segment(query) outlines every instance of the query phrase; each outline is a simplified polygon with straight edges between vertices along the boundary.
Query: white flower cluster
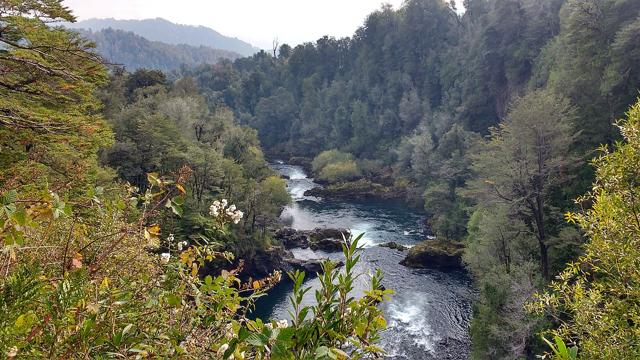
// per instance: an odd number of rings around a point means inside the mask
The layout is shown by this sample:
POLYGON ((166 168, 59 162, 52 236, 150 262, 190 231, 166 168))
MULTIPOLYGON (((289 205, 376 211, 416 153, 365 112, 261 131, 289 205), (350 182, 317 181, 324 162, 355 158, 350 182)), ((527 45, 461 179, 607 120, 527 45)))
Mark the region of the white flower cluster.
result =
POLYGON ((188 246, 188 242, 186 241, 182 241, 177 244, 178 251, 181 251, 188 246))
POLYGON ((236 209, 236 205, 231 205, 227 207, 228 203, 227 199, 222 199, 221 201, 215 200, 209 209, 209 214, 214 217, 217 217, 223 214, 230 218, 234 224, 238 224, 244 215, 242 211, 236 209))
MULTIPOLYGON (((181 251, 188 246, 188 242, 186 241, 180 241, 182 242, 178 242, 177 247, 178 251, 181 251)), ((175 241, 175 237, 172 233, 167 237, 167 241, 170 245, 171 244, 175 241)))
MULTIPOLYGON (((275 321, 275 327, 275 328, 280 329, 286 328, 289 327, 288 321, 285 319, 281 320, 279 320, 275 321)), ((273 326, 272 323, 266 323, 265 326, 270 329, 272 329, 274 328, 274 324, 273 326)))
POLYGON ((167 264, 170 260, 171 256, 170 253, 163 253, 160 255, 161 261, 163 264, 167 264))

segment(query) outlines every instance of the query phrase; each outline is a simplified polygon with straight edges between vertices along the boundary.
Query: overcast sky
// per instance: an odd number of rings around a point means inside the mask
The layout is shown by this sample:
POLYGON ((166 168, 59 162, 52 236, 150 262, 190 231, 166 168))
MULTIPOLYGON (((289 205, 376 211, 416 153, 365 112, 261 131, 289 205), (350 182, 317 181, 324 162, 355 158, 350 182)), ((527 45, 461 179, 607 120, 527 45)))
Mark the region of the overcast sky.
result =
MULTIPOLYGON (((81 21, 90 18, 140 19, 161 17, 176 23, 191 25, 202 25, 215 29, 224 35, 239 38, 259 47, 267 49, 271 48, 273 39, 277 37, 281 43, 293 45, 308 41, 314 41, 325 35, 338 37, 351 36, 362 23, 368 14, 380 7, 382 3, 389 3, 397 9, 404 0, 226 0, 70 0, 63 1, 81 21)), ((463 0, 456 0, 460 5, 463 0)))

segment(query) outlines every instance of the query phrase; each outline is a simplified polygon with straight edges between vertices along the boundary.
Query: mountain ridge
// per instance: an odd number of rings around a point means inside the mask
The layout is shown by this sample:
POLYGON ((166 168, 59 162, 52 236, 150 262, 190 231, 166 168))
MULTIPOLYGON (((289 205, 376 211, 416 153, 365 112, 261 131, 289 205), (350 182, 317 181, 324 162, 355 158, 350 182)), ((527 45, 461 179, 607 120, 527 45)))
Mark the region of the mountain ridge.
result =
POLYGON ((217 49, 225 50, 237 53, 244 56, 250 56, 259 51, 260 49, 238 38, 226 36, 222 34, 214 29, 201 25, 197 26, 180 24, 174 23, 166 19, 160 17, 152 19, 131 20, 110 18, 93 18, 80 21, 73 23, 67 23, 63 26, 74 29, 85 29, 94 31, 98 31, 110 28, 117 30, 130 31, 148 40, 161 42, 174 45, 206 46, 217 49))
POLYGON ((174 45, 162 42, 149 40, 132 32, 110 28, 97 31, 82 29, 73 29, 92 41, 96 44, 96 52, 106 60, 112 63, 125 66, 128 70, 135 70, 141 68, 146 68, 167 71, 177 70, 182 66, 195 66, 205 64, 214 64, 224 59, 233 60, 240 58, 240 54, 226 50, 212 48, 207 46, 195 46, 183 44, 174 45))

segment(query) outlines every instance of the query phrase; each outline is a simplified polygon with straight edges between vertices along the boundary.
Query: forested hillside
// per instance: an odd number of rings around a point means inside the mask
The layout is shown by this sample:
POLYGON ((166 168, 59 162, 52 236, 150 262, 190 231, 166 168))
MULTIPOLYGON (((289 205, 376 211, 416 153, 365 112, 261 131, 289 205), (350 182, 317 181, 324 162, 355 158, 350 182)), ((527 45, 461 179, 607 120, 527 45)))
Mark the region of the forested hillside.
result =
POLYGON ((110 73, 88 39, 55 24, 76 20, 60 0, 1 1, 0 6, 0 290, 0 353, 4 359, 159 358, 202 359, 287 359, 379 356, 383 350, 375 345, 386 322, 377 306, 391 292, 381 287, 382 274, 372 275, 370 289, 360 298, 349 296, 356 273, 358 238, 344 242, 345 271, 338 272, 333 261, 322 261, 323 286, 318 289, 314 306, 301 305, 302 296, 311 289, 303 285, 304 272, 289 272, 294 288, 292 320, 247 318, 256 300, 280 281, 283 273, 272 267, 263 275, 242 273, 257 253, 272 249, 271 229, 282 207, 290 201, 284 181, 267 166, 254 129, 236 124, 231 110, 207 104, 192 79, 169 82, 162 72, 143 69, 130 74, 114 67, 110 73))
POLYGON ((131 32, 129 32, 109 28, 95 32, 82 30, 78 30, 84 37, 93 41, 96 45, 96 50, 106 61, 123 66, 131 72, 141 68, 161 70, 167 72, 177 70, 182 66, 188 66, 192 67, 205 64, 215 64, 223 59, 234 60, 240 58, 239 54, 225 50, 216 49, 205 46, 173 45, 161 42, 150 41, 131 32))
POLYGON ((241 40, 223 35, 213 29, 202 26, 193 26, 176 24, 162 18, 138 20, 121 20, 120 19, 89 19, 73 23, 68 23, 64 25, 76 29, 86 29, 94 31, 106 30, 110 28, 134 33, 151 41, 157 41, 169 44, 178 45, 184 44, 197 47, 204 46, 228 51, 240 54, 243 56, 251 56, 260 50, 250 44, 241 40))
POLYGON ((314 167, 320 177, 339 184, 363 177, 401 191, 410 203, 420 203, 430 215, 430 228, 441 241, 463 241, 466 246, 465 261, 480 291, 472 329, 475 359, 532 356, 544 346, 536 333, 554 323, 548 319, 529 315, 522 306, 581 252, 583 237, 576 227, 563 219, 563 213, 580 209, 573 199, 586 192, 595 175, 588 162, 602 144, 611 146, 621 137, 616 123, 636 100, 640 83, 640 2, 628 0, 467 0, 464 15, 458 16, 452 5, 441 0, 408 0, 398 11, 386 6, 371 14, 351 38, 337 39, 327 37, 292 48, 283 44, 276 57, 264 52, 238 61, 184 71, 184 75, 194 77, 210 102, 231 107, 241 122, 255 128, 269 155, 316 158, 323 166, 314 167))
MULTIPOLYGON (((282 208, 291 201, 284 182, 267 164, 267 156, 305 163, 327 191, 357 191, 367 187, 425 209, 429 228, 442 249, 458 249, 478 291, 471 324, 472 359, 534 359, 541 355, 558 360, 637 359, 640 355, 640 244, 640 101, 640 2, 636 0, 466 0, 463 15, 445 0, 407 0, 398 10, 386 5, 370 15, 350 39, 324 38, 294 47, 282 44, 274 55, 263 51, 249 57, 181 69, 170 78, 160 70, 108 68, 90 41, 58 24, 76 20, 60 0, 33 0, 0 2, 0 273, 0 353, 7 358, 115 358, 316 359, 381 358, 385 351, 378 346, 386 321, 378 304, 393 292, 382 287, 382 273, 372 273, 362 297, 353 297, 360 238, 343 240, 344 268, 329 260, 322 262, 317 289, 304 287, 304 272, 291 272, 290 320, 249 318, 254 302, 281 281, 281 272, 271 268, 259 276, 251 267, 284 252, 274 235, 282 208), (307 292, 317 301, 305 306, 307 292)), ((211 56, 185 46, 167 47, 115 29, 92 34, 122 58, 150 67, 132 54, 141 51, 179 61, 211 56)))

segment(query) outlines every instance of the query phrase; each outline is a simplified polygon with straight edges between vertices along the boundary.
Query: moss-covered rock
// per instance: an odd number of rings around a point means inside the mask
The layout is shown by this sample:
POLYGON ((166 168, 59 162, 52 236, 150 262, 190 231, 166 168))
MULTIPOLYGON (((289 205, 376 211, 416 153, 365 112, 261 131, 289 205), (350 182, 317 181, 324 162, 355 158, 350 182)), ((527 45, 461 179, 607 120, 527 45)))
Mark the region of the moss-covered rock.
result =
POLYGON ((400 251, 404 252, 405 251, 409 248, 405 246, 397 243, 395 242, 388 242, 379 245, 380 247, 384 247, 400 251))
POLYGON ((422 242, 410 249, 407 255, 401 264, 408 267, 417 268, 454 269, 462 267, 462 256, 464 249, 463 243, 428 240, 422 242))

